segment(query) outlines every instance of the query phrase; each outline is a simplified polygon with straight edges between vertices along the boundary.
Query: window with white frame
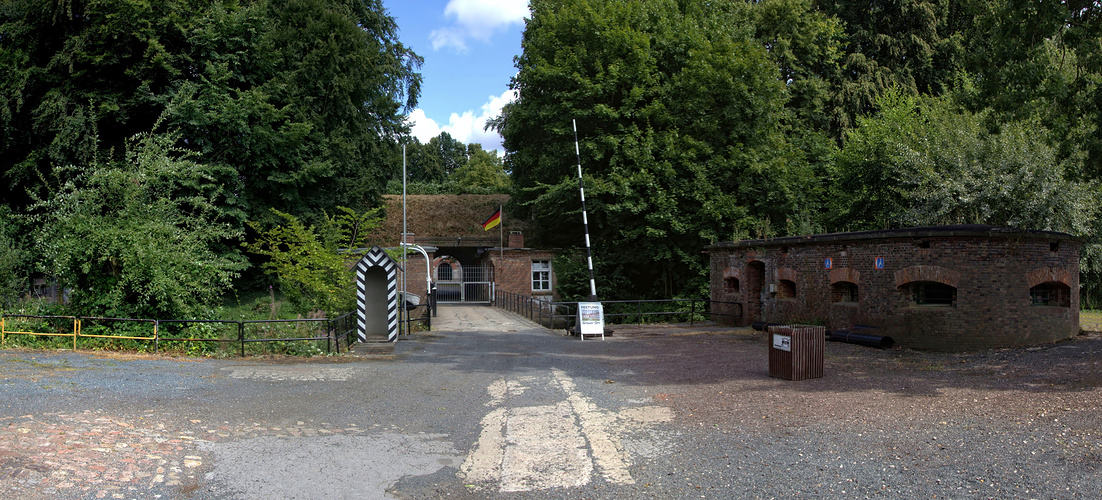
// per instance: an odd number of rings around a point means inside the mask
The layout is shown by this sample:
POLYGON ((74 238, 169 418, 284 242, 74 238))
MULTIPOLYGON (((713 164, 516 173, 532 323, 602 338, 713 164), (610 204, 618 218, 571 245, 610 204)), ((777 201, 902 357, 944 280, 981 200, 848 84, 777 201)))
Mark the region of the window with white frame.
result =
POLYGON ((548 260, 534 260, 532 263, 532 291, 551 291, 551 262, 548 260))

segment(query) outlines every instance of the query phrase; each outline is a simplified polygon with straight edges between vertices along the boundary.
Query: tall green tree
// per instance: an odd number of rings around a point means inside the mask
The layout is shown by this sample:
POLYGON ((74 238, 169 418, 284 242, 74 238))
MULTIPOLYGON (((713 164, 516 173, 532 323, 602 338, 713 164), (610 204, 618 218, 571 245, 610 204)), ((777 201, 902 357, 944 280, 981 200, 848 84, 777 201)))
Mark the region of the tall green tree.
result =
POLYGON ((192 0, 92 0, 71 2, 54 0, 11 0, 0 11, 0 119, 0 170, 13 195, 5 201, 19 208, 30 203, 25 191, 43 197, 55 167, 89 163, 105 154, 120 159, 126 138, 150 129, 162 112, 174 103, 164 127, 182 132, 182 145, 203 155, 196 161, 218 168, 221 182, 238 194, 236 201, 247 218, 270 218, 269 206, 277 206, 296 214, 318 217, 338 204, 360 207, 372 206, 398 163, 397 141, 409 131, 402 112, 415 106, 420 87, 419 57, 398 41, 396 24, 377 0, 250 0, 215 2, 192 0))
POLYGON ((875 112, 876 100, 889 89, 899 89, 911 94, 940 95, 948 89, 965 65, 965 33, 970 29, 977 10, 976 2, 932 0, 889 0, 885 1, 845 0, 831 2, 816 0, 815 5, 820 12, 835 18, 845 26, 846 40, 842 70, 833 84, 833 97, 830 111, 833 136, 840 140, 846 131, 856 126, 857 117, 875 112))
POLYGON ((198 84, 181 90, 195 97, 170 118, 170 125, 180 127, 208 159, 236 167, 239 190, 253 220, 269 220, 271 206, 313 220, 341 205, 365 209, 376 205, 387 180, 395 176, 400 160, 399 137, 409 132, 402 113, 415 106, 422 78, 416 71, 423 60, 397 40, 397 26, 378 0, 311 0, 277 1, 260 0, 241 6, 214 6, 192 33, 192 58, 201 69, 198 84))
POLYGON ((798 216, 803 190, 811 180, 805 165, 792 161, 792 149, 784 142, 778 119, 785 101, 784 87, 764 48, 754 40, 752 27, 732 15, 724 2, 704 4, 668 1, 534 0, 517 61, 518 72, 511 85, 519 94, 494 124, 505 138, 506 160, 518 189, 517 210, 548 229, 537 236, 543 245, 572 246, 582 242, 572 121, 577 123, 595 253, 603 254, 607 269, 630 279, 631 289, 611 291, 639 296, 667 296, 699 292, 705 267, 699 248, 727 236, 738 225, 758 226, 765 220, 782 229, 798 216))
POLYGON ((41 196, 48 191, 41 179, 51 178, 54 167, 72 164, 87 164, 107 152, 112 151, 120 159, 126 138, 149 129, 164 108, 158 96, 171 93, 175 81, 186 77, 186 39, 195 10, 202 10, 201 3, 189 0, 146 1, 142 0, 95 1, 7 0, 0 9, 0 119, 0 180, 9 193, 4 202, 21 209, 30 203, 29 193, 41 196))
POLYGON ((1035 119, 1052 132, 1052 139, 1062 157, 1069 158, 1081 151, 1087 155, 1080 160, 1082 167, 1070 173, 1081 178, 1102 179, 1102 3, 1094 0, 1076 0, 1056 2, 1023 2, 991 0, 981 3, 984 7, 968 36, 968 86, 961 91, 972 110, 993 109, 988 121, 989 128, 997 129, 1001 123, 1035 119))

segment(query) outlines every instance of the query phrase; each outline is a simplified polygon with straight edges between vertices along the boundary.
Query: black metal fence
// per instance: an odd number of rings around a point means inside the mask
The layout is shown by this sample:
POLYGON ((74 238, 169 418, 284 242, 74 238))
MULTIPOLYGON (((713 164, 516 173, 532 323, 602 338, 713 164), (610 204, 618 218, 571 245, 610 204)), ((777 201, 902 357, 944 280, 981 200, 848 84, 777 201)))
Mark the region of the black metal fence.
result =
POLYGON ((340 353, 342 342, 346 348, 356 340, 354 313, 349 313, 333 318, 282 319, 278 320, 169 320, 12 314, 0 314, 0 345, 6 344, 8 337, 16 336, 72 338, 72 349, 80 347, 97 348, 113 341, 117 347, 122 342, 131 342, 138 347, 152 345, 152 351, 173 350, 180 345, 190 352, 193 346, 201 344, 214 344, 218 352, 239 352, 241 356, 272 353, 309 354, 321 353, 322 342, 326 353, 340 353), (273 348, 272 345, 293 345, 293 348, 273 348), (253 349, 246 348, 253 345, 261 347, 253 349))
MULTIPOLYGON (((742 318, 742 304, 737 302, 718 301, 707 299, 660 299, 658 300, 621 300, 601 301, 606 324, 638 324, 659 319, 663 322, 687 322, 691 325, 698 321, 711 321, 719 317, 742 318)), ((528 319, 553 329, 571 327, 576 321, 578 302, 557 302, 531 296, 498 290, 495 294, 495 306, 520 315, 528 319)))

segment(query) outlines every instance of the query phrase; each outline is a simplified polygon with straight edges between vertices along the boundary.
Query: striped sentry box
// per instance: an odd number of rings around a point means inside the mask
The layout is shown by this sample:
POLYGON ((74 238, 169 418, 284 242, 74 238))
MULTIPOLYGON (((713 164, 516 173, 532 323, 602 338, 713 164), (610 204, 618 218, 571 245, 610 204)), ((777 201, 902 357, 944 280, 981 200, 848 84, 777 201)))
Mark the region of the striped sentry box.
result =
POLYGON ((385 274, 386 326, 386 342, 397 341, 399 320, 398 316, 399 310, 397 275, 397 263, 379 247, 375 246, 356 264, 357 310, 357 335, 360 342, 367 342, 369 330, 374 330, 369 323, 376 320, 369 312, 369 302, 383 298, 376 290, 368 290, 373 286, 379 286, 378 282, 369 278, 369 271, 373 268, 380 268, 385 274))

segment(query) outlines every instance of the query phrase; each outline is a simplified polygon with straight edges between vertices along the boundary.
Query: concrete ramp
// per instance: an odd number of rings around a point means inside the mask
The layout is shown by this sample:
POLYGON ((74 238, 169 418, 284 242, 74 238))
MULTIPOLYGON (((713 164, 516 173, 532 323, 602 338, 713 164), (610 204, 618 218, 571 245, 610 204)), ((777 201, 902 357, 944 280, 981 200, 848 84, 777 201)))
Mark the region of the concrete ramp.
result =
POLYGON ((433 330, 441 332, 487 332, 508 333, 524 331, 548 331, 545 327, 502 309, 484 305, 446 305, 440 304, 438 308, 438 316, 433 319, 433 330))

